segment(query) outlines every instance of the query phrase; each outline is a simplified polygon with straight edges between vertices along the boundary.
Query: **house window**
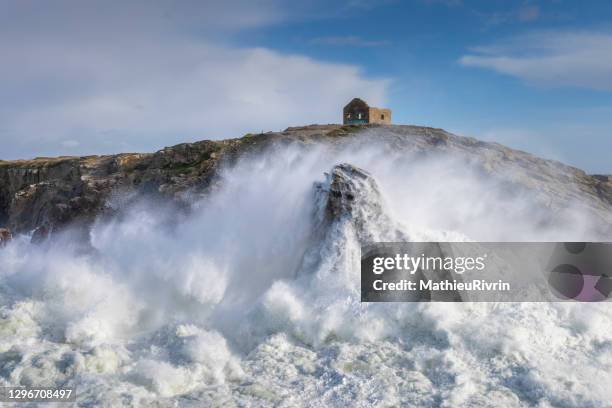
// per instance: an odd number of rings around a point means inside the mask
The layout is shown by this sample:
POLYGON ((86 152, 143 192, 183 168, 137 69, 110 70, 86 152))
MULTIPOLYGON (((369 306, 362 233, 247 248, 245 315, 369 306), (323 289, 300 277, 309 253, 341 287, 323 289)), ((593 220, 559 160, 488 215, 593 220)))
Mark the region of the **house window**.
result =
POLYGON ((358 115, 358 119, 362 119, 362 115, 360 112, 358 115))

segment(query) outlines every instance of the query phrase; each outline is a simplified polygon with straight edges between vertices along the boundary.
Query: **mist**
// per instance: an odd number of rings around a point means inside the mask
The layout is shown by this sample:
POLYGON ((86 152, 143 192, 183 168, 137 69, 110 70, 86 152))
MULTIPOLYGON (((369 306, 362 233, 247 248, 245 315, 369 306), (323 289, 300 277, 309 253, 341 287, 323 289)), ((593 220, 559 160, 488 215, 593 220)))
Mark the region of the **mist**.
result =
POLYGON ((442 398, 452 405, 487 405, 480 395, 490 394, 502 405, 531 405, 600 406, 612 397, 607 385, 612 379, 612 312, 607 304, 468 303, 464 304, 369 304, 360 302, 360 249, 364 239, 383 241, 402 236, 411 241, 573 241, 606 239, 579 203, 569 203, 563 212, 551 212, 532 190, 507 183, 510 172, 492 177, 470 158, 441 154, 429 155, 394 150, 389 144, 369 144, 375 134, 338 148, 327 145, 274 147, 224 168, 218 188, 204 198, 194 199, 187 214, 170 205, 145 199, 108 202, 120 211, 116 218, 99 218, 92 227, 86 244, 75 231, 67 231, 39 246, 30 243, 27 235, 19 236, 0 251, 0 384, 76 385, 82 404, 121 404, 129 393, 138 404, 158 400, 169 405, 174 397, 187 404, 241 404, 247 406, 273 405, 281 401, 287 405, 402 405, 439 406, 442 398), (368 171, 377 184, 379 193, 368 193, 360 204, 359 222, 343 217, 320 231, 321 203, 314 186, 330 182, 326 174, 338 163, 349 163, 368 171), (587 384, 584 378, 599 379, 587 384))

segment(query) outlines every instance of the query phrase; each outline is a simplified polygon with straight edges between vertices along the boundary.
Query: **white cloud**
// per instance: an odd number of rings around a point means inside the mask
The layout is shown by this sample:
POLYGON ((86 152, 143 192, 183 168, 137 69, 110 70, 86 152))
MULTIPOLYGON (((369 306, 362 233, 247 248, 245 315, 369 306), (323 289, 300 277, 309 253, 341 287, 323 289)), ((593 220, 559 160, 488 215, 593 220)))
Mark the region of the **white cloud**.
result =
POLYGON ((535 84, 550 86, 569 86, 612 91, 612 33, 603 32, 543 31, 520 36, 505 42, 501 42, 492 46, 475 48, 472 53, 462 57, 459 62, 466 66, 488 68, 503 74, 514 76, 535 84))
POLYGON ((80 2, 63 2, 60 12, 55 7, 15 7, 12 18, 20 18, 19 25, 4 14, 0 19, 0 50, 3 60, 0 66, 0 77, 4 84, 0 101, 0 158, 66 153, 68 140, 71 154, 150 150, 180 142, 208 138, 237 137, 246 132, 276 129, 299 124, 340 122, 342 105, 354 96, 363 96, 376 104, 384 102, 387 80, 368 79, 354 66, 328 63, 297 55, 289 55, 262 48, 238 48, 221 41, 233 31, 248 29, 275 21, 283 15, 273 3, 236 2, 200 7, 201 3, 187 4, 187 8, 177 8, 170 2, 159 2, 127 8, 118 3, 112 7, 79 7, 80 2))

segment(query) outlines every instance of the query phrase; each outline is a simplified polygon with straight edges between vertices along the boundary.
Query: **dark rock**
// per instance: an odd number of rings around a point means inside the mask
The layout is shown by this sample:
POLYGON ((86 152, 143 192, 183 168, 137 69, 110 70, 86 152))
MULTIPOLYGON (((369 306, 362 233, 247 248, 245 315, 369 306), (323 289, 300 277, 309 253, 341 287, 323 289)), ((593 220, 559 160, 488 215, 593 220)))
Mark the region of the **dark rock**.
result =
MULTIPOLYGON (((578 169, 553 161, 544 159, 494 143, 481 142, 475 139, 453 135, 440 129, 399 125, 386 126, 372 125, 352 126, 330 125, 313 125, 289 128, 282 132, 261 134, 235 139, 186 143, 164 149, 152 154, 131 153, 105 156, 38 158, 32 160, 0 161, 0 225, 5 225, 15 234, 30 232, 42 227, 56 231, 76 222, 86 226, 99 214, 107 211, 110 198, 123 193, 130 197, 147 195, 184 204, 192 197, 201 197, 219 186, 219 170, 246 156, 256 154, 270 148, 292 145, 308 149, 323 145, 338 151, 349 143, 373 145, 408 154, 415 153, 420 157, 449 154, 468 163, 478 163, 484 177, 494 176, 507 185, 509 191, 528 190, 541 200, 543 205, 555 212, 579 203, 589 213, 600 219, 602 225, 612 225, 612 183, 608 176, 590 176, 578 169)), ((351 209, 352 194, 349 186, 340 180, 351 172, 352 181, 358 180, 362 170, 337 167, 337 185, 331 185, 331 192, 340 199, 330 203, 329 211, 336 213, 351 209)))
POLYGON ((349 164, 344 163, 334 167, 329 175, 330 180, 326 207, 328 212, 331 217, 339 217, 345 214, 349 215, 353 213, 354 208, 361 195, 366 194, 368 190, 378 196, 378 189, 373 178, 364 170, 349 164))
POLYGON ((12 235, 10 230, 6 228, 0 228, 0 247, 1 247, 5 246, 8 242, 12 240, 12 235))
POLYGON ((314 184, 318 212, 315 216, 315 231, 315 235, 329 230, 329 226, 338 222, 347 222, 351 223, 360 242, 364 244, 376 241, 371 231, 380 230, 379 238, 383 237, 390 241, 404 241, 408 239, 397 227, 386 211, 383 199, 375 179, 366 171, 350 164, 344 163, 333 167, 330 173, 326 173, 326 181, 314 184))

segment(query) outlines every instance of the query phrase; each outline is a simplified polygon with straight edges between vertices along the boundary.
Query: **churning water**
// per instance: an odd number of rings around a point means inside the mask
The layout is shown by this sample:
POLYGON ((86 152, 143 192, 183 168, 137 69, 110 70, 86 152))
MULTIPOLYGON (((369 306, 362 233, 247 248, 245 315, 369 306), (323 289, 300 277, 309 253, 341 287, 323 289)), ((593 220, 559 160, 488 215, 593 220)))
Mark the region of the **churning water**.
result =
POLYGON ((68 232, 41 246, 30 245, 26 236, 17 238, 0 252, 0 385, 75 386, 81 406, 159 405, 164 406, 472 406, 610 406, 612 391, 612 310, 608 304, 485 303, 451 304, 360 304, 359 248, 364 241, 407 240, 424 241, 503 240, 578 240, 592 238, 588 221, 574 215, 563 225, 542 223, 543 209, 526 193, 509 197, 497 183, 454 158, 442 157, 425 159, 362 145, 331 154, 324 146, 316 149, 278 148, 224 170, 222 188, 195 203, 189 215, 178 215, 170 206, 144 201, 122 208, 120 217, 95 223, 89 247, 68 232), (323 221, 327 171, 343 161, 370 171, 379 188, 364 186, 354 214, 323 221))

